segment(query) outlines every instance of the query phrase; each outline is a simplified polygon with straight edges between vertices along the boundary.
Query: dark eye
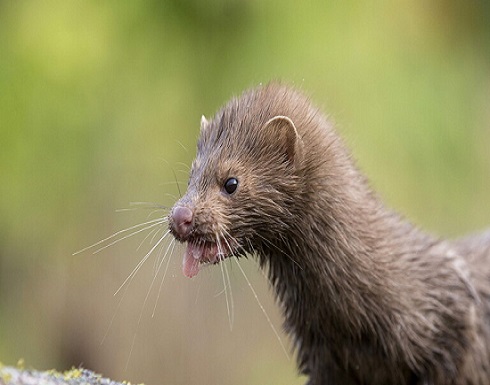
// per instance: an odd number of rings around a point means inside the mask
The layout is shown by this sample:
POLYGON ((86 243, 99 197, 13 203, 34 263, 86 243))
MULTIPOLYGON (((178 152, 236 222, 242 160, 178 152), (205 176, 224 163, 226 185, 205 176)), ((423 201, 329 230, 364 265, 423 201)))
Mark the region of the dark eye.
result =
POLYGON ((235 178, 228 178, 224 184, 224 189, 226 192, 227 193, 231 195, 232 194, 235 192, 238 186, 238 180, 235 178))

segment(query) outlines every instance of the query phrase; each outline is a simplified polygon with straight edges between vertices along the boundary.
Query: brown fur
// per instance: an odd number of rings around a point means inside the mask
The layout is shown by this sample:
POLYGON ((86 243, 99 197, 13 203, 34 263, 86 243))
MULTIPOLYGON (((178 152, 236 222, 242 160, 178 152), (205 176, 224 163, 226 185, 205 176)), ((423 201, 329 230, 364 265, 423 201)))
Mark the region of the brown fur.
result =
POLYGON ((309 384, 366 384, 483 385, 490 383, 490 233, 451 242, 437 239, 422 232, 384 206, 370 189, 328 120, 300 93, 280 84, 269 84, 249 91, 225 105, 210 122, 203 120, 196 159, 193 164, 187 194, 175 205, 191 209, 192 219, 188 232, 178 231, 173 213, 169 216, 171 232, 181 241, 202 245, 217 244, 220 250, 226 249, 226 256, 255 254, 263 267, 267 267, 271 283, 283 309, 286 329, 294 339, 300 371, 309 376, 309 384), (223 185, 229 176, 237 178, 240 184, 232 195, 223 191, 223 185))

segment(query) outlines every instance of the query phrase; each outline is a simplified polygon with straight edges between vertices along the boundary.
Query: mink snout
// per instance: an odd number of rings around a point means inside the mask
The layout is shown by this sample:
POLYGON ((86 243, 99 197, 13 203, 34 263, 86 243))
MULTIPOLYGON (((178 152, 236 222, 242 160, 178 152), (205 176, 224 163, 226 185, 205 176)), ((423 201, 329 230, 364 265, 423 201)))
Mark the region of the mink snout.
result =
POLYGON ((169 217, 169 226, 170 230, 175 237, 179 240, 184 241, 188 238, 191 232, 193 223, 193 211, 189 208, 185 206, 175 205, 169 217))

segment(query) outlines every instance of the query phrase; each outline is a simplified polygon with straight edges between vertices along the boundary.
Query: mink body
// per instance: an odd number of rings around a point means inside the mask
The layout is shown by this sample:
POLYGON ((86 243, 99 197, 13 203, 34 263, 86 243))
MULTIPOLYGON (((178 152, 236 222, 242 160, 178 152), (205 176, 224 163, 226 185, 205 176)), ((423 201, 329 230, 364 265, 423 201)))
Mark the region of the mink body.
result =
POLYGON ((309 376, 308 384, 490 385, 490 232, 453 241, 442 240, 423 232, 383 205, 370 188, 327 118, 302 94, 286 86, 273 83, 253 89, 230 101, 209 122, 203 117, 196 159, 193 164, 187 192, 175 205, 169 216, 169 228, 177 240, 188 244, 184 260, 184 274, 190 277, 197 274, 202 263, 218 263, 225 257, 255 255, 267 273, 285 317, 285 328, 293 340, 300 372, 309 376))

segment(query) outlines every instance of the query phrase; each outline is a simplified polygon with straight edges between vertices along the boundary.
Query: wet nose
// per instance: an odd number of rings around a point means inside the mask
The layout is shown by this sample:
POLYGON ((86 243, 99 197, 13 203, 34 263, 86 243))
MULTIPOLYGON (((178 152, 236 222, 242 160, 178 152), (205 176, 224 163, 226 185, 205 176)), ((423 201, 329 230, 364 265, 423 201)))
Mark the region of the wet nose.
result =
POLYGON ((193 218, 193 214, 192 210, 187 207, 183 206, 176 206, 172 211, 171 215, 172 219, 172 229, 176 235, 181 238, 185 238, 189 235, 191 231, 193 218))

